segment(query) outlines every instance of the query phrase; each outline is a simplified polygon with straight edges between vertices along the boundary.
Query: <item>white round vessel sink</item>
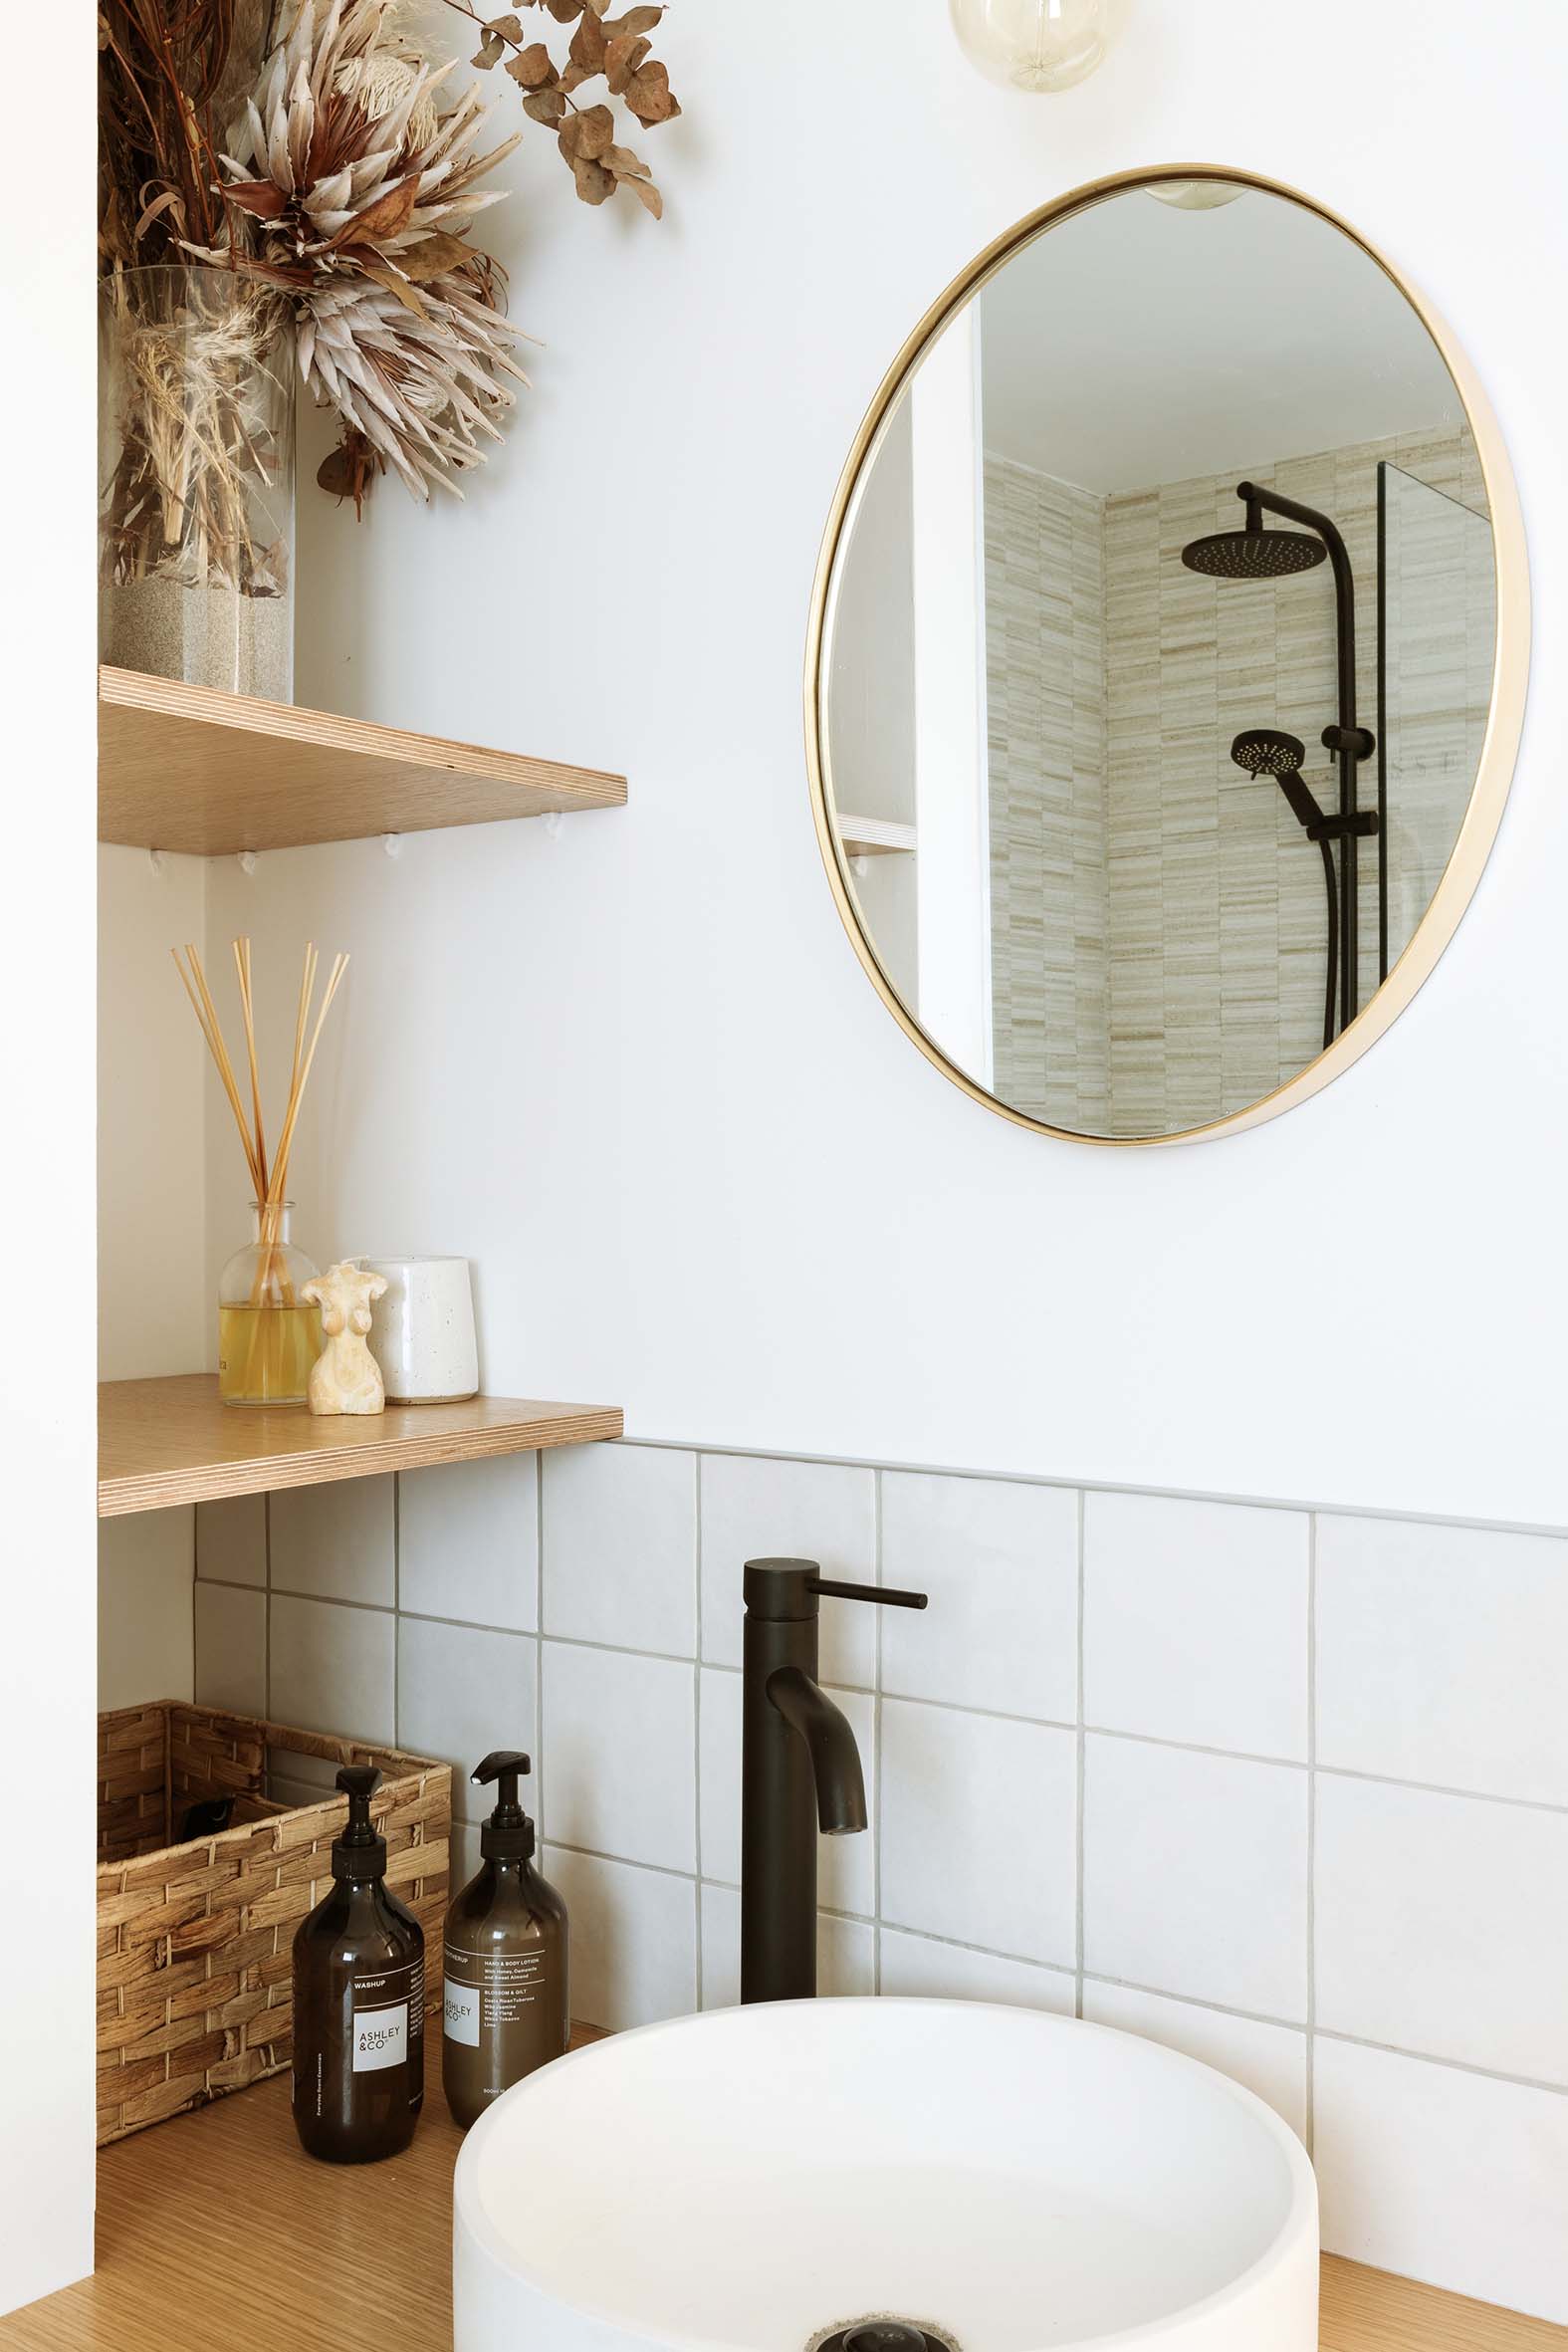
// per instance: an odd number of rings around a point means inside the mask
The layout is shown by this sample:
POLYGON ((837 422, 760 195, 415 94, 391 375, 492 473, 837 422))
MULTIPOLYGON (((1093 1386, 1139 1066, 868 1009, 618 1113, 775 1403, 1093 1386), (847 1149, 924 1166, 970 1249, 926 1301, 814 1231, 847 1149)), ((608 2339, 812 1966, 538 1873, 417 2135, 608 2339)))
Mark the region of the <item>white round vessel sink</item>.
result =
MULTIPOLYGON (((630 2352, 633 2346, 696 2352, 809 2352, 858 2323, 895 2320, 924 2334, 928 2352, 1062 2352, 1089 2345, 1140 2352, 1317 2352, 1316 2184, 1301 2144, 1260 2100, 1199 2063, 1127 2034, 1033 2011, 957 2002, 866 1999, 756 2005, 677 2020, 606 2040, 554 2063, 503 2096, 467 2137, 455 2180, 455 2352, 630 2352)), ((922 2352, 918 2336, 850 2344, 846 2352, 922 2352)))

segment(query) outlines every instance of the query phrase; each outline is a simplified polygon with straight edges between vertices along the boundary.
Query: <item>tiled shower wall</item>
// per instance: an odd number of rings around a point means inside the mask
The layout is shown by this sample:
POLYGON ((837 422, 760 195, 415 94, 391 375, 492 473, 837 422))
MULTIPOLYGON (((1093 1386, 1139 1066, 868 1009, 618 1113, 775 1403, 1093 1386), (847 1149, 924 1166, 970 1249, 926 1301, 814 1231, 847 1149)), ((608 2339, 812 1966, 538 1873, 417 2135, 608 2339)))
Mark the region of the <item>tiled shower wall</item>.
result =
MULTIPOLYGON (((472 1764, 498 1744, 535 1752, 546 1865, 571 1909, 574 2012, 615 2027, 734 2000, 737 1988, 742 1562, 750 1555, 800 1552, 842 1576, 928 1590, 925 1614, 823 1604, 823 1675, 853 1723, 866 1764, 872 1830, 822 1844, 820 1958, 824 1992, 938 1995, 1019 2002, 1123 2026, 1190 2050, 1257 2089, 1314 2148, 1331 2250, 1568 2322, 1568 1539, 1556 1534, 627 1444, 304 1491, 198 1513, 197 1697, 472 1764)), ((476 1794, 459 1778, 461 1869, 476 1865, 476 1794)))
MULTIPOLYGON (((1456 426, 1103 499, 1006 461, 988 459, 986 505, 996 1039, 999 1090, 1053 1123, 1116 1133, 1170 1132, 1254 1101, 1313 1058, 1322 1042, 1325 918, 1322 864, 1272 783, 1254 783, 1230 761, 1230 743, 1242 727, 1281 727, 1304 741, 1306 778, 1324 803, 1335 791, 1319 733, 1335 711, 1335 608, 1326 569, 1281 584, 1220 583, 1185 570, 1180 551, 1192 538, 1241 525, 1233 486, 1242 471, 1334 516, 1344 534, 1356 583, 1359 718, 1377 719, 1377 464, 1385 458, 1471 511, 1485 511, 1478 461, 1467 427, 1456 426)), ((1424 911, 1467 796, 1488 695, 1494 614, 1489 535, 1454 533, 1396 501, 1391 731, 1400 745, 1390 841, 1391 962, 1424 911)), ((1376 856, 1362 853, 1362 996, 1377 984, 1376 856)), ((1375 798, 1375 769, 1362 769, 1362 805, 1375 798)))
POLYGON ((1090 1132, 1107 1129, 1110 1038, 1106 969, 1106 709, 1104 505, 1095 495, 988 454, 985 467, 987 722, 990 800, 995 1091, 1058 1126, 1090 1132))

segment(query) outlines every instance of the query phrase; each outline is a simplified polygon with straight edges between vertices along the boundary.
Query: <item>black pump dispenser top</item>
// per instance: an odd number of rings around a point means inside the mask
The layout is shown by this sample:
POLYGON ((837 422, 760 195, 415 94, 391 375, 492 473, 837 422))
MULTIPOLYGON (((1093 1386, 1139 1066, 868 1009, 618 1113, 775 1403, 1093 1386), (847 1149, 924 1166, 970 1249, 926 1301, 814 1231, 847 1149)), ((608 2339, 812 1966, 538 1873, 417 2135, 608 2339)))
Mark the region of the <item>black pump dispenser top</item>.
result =
POLYGON ((535 1850, 536 1838, 535 1825, 522 1809, 519 1797, 519 1777, 532 1771, 529 1756, 520 1752, 497 1751, 487 1756, 470 1776, 476 1786, 499 1781, 499 1801, 481 1831, 481 1854, 487 1859, 530 1860, 535 1850))
POLYGON ((367 1881, 383 1877, 387 1864, 387 1845, 370 1821, 369 1803, 382 1775, 376 1766, 341 1766, 336 1775, 336 1786, 348 1796, 348 1821, 341 1835, 334 1841, 332 1853, 333 1876, 337 1879, 367 1881))

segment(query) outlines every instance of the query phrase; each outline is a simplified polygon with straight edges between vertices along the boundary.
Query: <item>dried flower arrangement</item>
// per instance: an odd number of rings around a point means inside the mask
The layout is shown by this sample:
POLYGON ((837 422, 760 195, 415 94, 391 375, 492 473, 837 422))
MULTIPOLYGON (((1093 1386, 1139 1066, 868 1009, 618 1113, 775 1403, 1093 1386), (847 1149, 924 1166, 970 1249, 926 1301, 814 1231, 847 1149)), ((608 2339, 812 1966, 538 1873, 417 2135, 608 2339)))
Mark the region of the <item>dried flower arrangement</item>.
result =
MULTIPOLYGON (((517 141, 478 151, 491 108, 471 90, 444 107, 437 97, 453 66, 430 63, 403 34, 388 0, 100 0, 103 106, 101 259, 111 274, 161 261, 203 260, 240 273, 254 286, 258 347, 271 335, 281 306, 294 315, 305 381, 340 418, 343 438, 319 474, 324 487, 360 504, 376 474, 389 468, 422 498, 480 462, 525 380, 510 351, 518 333, 503 317, 504 274, 469 238, 473 217, 501 193, 476 187, 517 141)), ((487 22, 467 0, 444 4, 481 28, 477 67, 505 61, 528 118, 554 128, 582 200, 596 205, 623 186, 656 217, 663 205, 645 162, 616 141, 612 107, 580 104, 576 93, 597 80, 646 127, 680 114, 649 38, 664 10, 647 4, 610 17, 607 0, 521 0, 573 29, 563 64, 541 41, 527 42, 515 12, 487 22)), ((130 484, 112 499, 112 522, 123 530, 134 499, 130 484)), ((189 440, 205 462, 207 437, 192 427, 189 440)))

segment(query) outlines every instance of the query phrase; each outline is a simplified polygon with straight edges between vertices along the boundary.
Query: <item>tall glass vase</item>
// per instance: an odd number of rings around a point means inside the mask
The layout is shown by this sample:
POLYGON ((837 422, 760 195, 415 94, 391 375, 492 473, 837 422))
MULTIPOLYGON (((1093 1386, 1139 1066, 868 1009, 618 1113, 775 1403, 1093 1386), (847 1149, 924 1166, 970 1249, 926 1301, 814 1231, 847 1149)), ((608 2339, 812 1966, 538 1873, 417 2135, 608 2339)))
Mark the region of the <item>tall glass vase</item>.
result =
POLYGON ((226 1262, 219 1284, 219 1394, 225 1404, 252 1406, 306 1403, 310 1374, 322 1347, 321 1309, 300 1294, 318 1269, 291 1241, 292 1203, 253 1205, 253 1240, 226 1262))
POLYGON ((161 265, 118 273, 104 282, 101 304, 100 406, 100 659, 115 666, 287 703, 293 692, 294 435, 295 372, 290 312, 275 292, 231 271, 214 267, 161 265))

